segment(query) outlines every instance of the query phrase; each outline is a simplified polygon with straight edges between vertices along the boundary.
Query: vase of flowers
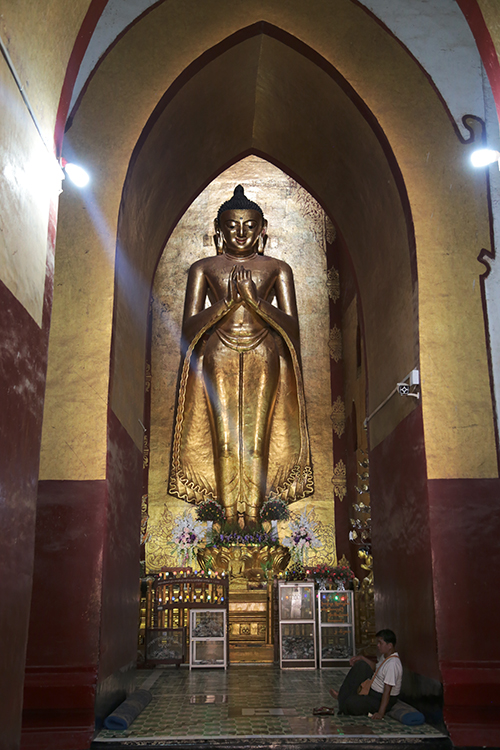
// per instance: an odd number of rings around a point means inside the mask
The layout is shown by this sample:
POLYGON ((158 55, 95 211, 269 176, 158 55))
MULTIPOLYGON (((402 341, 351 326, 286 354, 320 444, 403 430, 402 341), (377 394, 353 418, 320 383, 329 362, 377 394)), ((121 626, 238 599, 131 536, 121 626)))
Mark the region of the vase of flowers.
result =
POLYGON ((296 563, 306 565, 309 550, 320 547, 321 543, 316 533, 316 525, 308 511, 305 509, 300 515, 293 517, 290 526, 290 535, 283 540, 283 544, 289 548, 292 557, 296 563))
POLYGON ((328 587, 340 590, 346 590, 351 588, 354 578, 354 574, 348 565, 342 565, 330 566, 326 564, 319 564, 310 569, 310 574, 321 591, 328 587))
POLYGON ((337 565, 333 570, 333 579, 336 586, 338 590, 346 590, 352 588, 353 582, 355 577, 353 572, 348 565, 337 565))
POLYGON ((218 533, 225 520, 225 510, 218 502, 212 499, 206 499, 196 506, 196 519, 207 524, 207 541, 209 541, 214 533, 218 533))
POLYGON ((278 497, 270 496, 263 504, 260 510, 260 517, 263 528, 266 532, 271 533, 273 537, 277 538, 278 534, 277 525, 279 521, 287 520, 290 515, 287 504, 278 497))
POLYGON ((196 506, 196 519, 202 522, 210 522, 219 524, 219 525, 223 523, 225 519, 225 510, 218 502, 212 499, 206 499, 196 506))
POLYGON ((196 523, 189 511, 187 511, 174 523, 173 534, 173 540, 171 543, 174 548, 176 553, 181 557, 181 565, 186 567, 190 563, 194 553, 194 549, 200 542, 203 535, 203 528, 201 523, 196 523))
POLYGON ((284 501, 277 497, 270 496, 263 504, 260 511, 260 517, 261 521, 279 521, 288 520, 290 513, 287 505, 284 501))

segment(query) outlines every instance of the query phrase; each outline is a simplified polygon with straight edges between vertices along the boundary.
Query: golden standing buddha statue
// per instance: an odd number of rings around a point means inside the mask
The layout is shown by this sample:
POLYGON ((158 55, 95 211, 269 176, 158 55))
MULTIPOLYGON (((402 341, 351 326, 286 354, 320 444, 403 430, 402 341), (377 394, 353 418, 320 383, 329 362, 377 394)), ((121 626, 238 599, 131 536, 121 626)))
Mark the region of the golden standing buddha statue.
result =
POLYGON ((251 528, 258 524, 260 506, 269 495, 290 503, 312 493, 313 485, 300 359, 299 327, 292 270, 287 263, 263 254, 266 240, 267 223, 260 207, 245 196, 242 186, 237 186, 232 199, 221 205, 215 223, 217 256, 199 260, 191 266, 188 278, 182 331, 184 355, 179 388, 170 477, 170 493, 193 504, 210 497, 224 506, 227 522, 251 528))

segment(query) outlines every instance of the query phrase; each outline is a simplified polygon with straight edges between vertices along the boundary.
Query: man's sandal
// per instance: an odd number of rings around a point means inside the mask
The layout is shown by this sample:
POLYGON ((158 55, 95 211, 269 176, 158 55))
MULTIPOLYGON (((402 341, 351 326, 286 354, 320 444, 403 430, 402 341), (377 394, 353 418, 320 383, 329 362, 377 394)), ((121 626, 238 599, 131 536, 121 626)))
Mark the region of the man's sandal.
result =
POLYGON ((335 709, 331 707, 323 706, 312 709, 314 710, 313 711, 313 715, 318 716, 334 716, 335 714, 335 709))

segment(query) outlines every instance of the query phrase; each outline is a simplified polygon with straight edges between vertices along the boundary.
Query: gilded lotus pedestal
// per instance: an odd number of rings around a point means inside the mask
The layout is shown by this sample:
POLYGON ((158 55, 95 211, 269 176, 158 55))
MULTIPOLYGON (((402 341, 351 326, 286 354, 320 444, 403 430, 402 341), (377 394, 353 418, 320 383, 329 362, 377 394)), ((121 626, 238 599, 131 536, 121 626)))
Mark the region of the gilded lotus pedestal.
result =
POLYGON ((228 547, 205 547, 197 549, 197 558, 201 568, 206 571, 210 569, 220 573, 225 572, 229 573, 230 579, 238 571, 238 577, 246 578, 249 582, 254 581, 262 581, 267 578, 266 571, 277 574, 285 570, 290 560, 290 554, 289 549, 281 545, 270 545, 262 546, 254 544, 240 545, 236 544, 228 547))

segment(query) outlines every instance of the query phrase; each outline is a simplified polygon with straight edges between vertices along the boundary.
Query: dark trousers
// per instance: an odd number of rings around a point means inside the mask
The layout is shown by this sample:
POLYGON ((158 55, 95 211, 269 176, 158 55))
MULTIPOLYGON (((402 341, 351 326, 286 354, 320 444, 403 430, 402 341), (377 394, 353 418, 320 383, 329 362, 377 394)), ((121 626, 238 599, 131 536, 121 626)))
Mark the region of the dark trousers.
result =
MULTIPOLYGON (((364 661, 360 660, 354 664, 345 678, 339 691, 338 699, 339 707, 339 714, 357 715, 358 716, 378 712, 381 702, 382 694, 370 689, 369 695, 358 695, 357 691, 362 682, 367 679, 371 679, 373 675, 373 671, 369 665, 364 661)), ((397 697, 389 697, 388 709, 392 708, 397 701, 397 697)))

